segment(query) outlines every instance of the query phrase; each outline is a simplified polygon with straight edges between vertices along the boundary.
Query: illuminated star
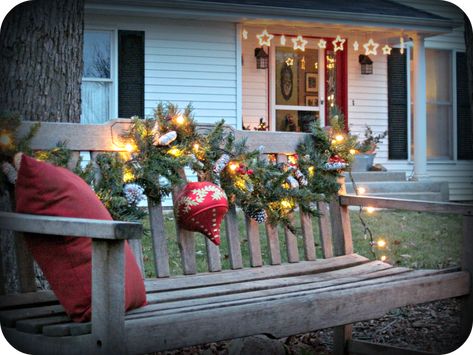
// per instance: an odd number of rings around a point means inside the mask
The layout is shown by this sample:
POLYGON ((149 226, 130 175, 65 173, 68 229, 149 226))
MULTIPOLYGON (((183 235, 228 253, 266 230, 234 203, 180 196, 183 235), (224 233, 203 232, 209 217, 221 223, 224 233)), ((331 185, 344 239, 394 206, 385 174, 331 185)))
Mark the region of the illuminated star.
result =
POLYGON ((359 49, 359 44, 356 40, 353 44, 353 47, 354 51, 358 51, 359 49))
POLYGON ((285 44, 286 46, 286 38, 283 34, 280 38, 280 44, 284 46, 285 44))
POLYGON ((268 33, 266 29, 262 32, 262 33, 256 36, 258 38, 260 47, 265 45, 269 47, 271 45, 270 42, 274 36, 273 35, 268 33))
POLYGON ((327 43, 324 39, 320 39, 318 44, 319 48, 324 49, 326 48, 326 43, 327 43))
POLYGON ((390 55, 392 50, 392 46, 391 48, 387 43, 384 47, 382 47, 383 54, 386 55, 390 55))
POLYGON ((299 35, 295 38, 291 39, 294 45, 293 48, 295 50, 300 49, 301 51, 305 51, 305 46, 307 45, 308 41, 304 39, 303 38, 301 35, 299 35))
POLYGON ((292 66, 294 62, 294 59, 291 57, 290 57, 285 60, 287 61, 285 61, 287 66, 292 66))
POLYGON ((244 40, 245 38, 245 41, 248 37, 248 32, 245 28, 242 32, 242 36, 244 40))
POLYGON ((370 38, 368 42, 362 45, 365 49, 365 55, 370 55, 368 54, 377 55, 377 49, 379 46, 379 44, 375 42, 374 42, 372 38, 370 38))
POLYGON ((343 46, 346 40, 347 39, 342 39, 338 34, 336 38, 333 42, 332 40, 332 43, 334 47, 334 52, 341 51, 343 51, 343 46))

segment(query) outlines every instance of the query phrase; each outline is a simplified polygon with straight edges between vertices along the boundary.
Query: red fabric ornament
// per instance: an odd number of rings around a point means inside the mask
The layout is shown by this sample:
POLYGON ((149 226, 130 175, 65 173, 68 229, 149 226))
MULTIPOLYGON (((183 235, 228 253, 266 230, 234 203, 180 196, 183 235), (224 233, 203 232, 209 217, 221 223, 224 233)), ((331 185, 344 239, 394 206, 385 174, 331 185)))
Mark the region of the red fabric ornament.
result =
POLYGON ((228 202, 224 191, 216 185, 209 182, 192 182, 187 184, 178 196, 175 208, 179 225, 183 228, 187 230, 200 232, 210 239, 216 245, 220 245, 220 225, 224 217, 228 210, 228 202))

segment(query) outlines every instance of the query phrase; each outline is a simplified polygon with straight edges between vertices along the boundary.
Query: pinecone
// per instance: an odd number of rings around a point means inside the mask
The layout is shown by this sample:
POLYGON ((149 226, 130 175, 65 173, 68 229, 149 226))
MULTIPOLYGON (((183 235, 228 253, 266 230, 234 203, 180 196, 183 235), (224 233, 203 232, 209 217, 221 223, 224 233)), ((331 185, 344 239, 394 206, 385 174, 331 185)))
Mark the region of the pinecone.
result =
POLYGON ((267 215, 265 210, 258 210, 248 213, 248 215, 249 217, 253 219, 258 223, 260 224, 265 222, 267 218, 267 215))

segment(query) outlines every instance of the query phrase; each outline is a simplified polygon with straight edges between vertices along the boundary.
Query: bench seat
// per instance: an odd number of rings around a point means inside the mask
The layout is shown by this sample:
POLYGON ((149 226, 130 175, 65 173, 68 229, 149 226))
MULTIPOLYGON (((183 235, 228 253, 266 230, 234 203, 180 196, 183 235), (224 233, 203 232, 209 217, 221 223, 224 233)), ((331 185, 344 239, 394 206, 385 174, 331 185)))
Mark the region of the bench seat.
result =
MULTIPOLYGON (((409 304, 426 302, 469 294, 469 273, 455 269, 433 270, 415 270, 393 266, 380 261, 371 261, 354 253, 329 259, 274 266, 209 273, 192 276, 145 280, 149 305, 129 312, 125 316, 126 342, 128 353, 145 353, 263 333, 277 337, 282 337, 382 316, 391 309, 409 304)), ((84 353, 84 345, 93 353, 99 345, 92 340, 91 323, 72 324, 50 290, 28 294, 3 296, 0 302, 0 319, 5 337, 22 351, 48 354, 59 353, 84 353)))

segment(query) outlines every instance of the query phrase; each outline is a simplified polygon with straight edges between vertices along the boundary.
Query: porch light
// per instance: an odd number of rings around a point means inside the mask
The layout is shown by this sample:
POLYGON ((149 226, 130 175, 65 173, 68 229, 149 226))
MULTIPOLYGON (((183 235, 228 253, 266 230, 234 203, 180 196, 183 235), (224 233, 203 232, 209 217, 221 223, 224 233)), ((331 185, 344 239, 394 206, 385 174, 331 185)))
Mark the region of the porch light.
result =
POLYGON ((257 69, 268 69, 269 63, 269 55, 265 52, 263 48, 255 48, 256 65, 257 69))
POLYGON ((361 66, 361 74, 366 75, 373 74, 373 61, 366 55, 361 54, 360 56, 359 54, 359 62, 361 66))

